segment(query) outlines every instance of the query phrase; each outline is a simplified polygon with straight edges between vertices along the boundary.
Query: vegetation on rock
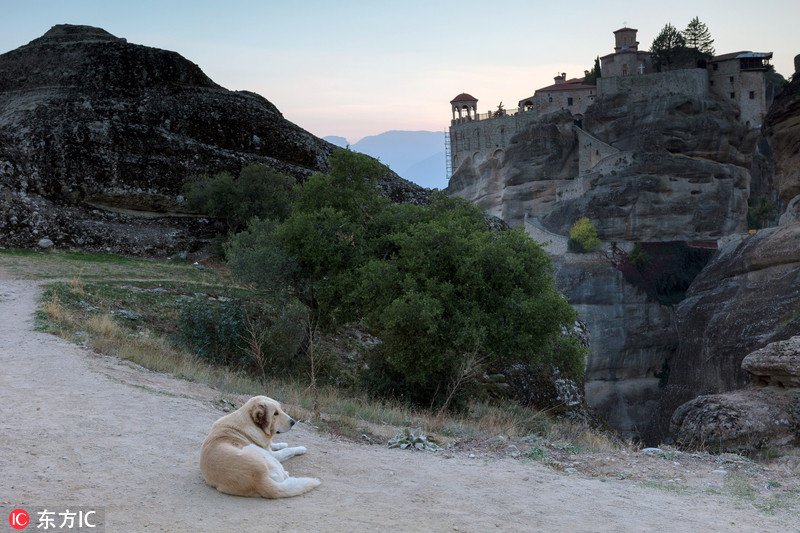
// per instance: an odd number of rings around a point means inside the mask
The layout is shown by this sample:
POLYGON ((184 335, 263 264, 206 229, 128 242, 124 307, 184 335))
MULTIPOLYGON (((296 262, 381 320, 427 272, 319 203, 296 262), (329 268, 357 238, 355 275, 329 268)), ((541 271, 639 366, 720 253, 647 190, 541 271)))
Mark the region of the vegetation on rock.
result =
POLYGON ((602 244, 598 237, 596 228, 589 218, 583 217, 576 221, 571 229, 568 244, 569 251, 580 253, 597 251, 602 244))

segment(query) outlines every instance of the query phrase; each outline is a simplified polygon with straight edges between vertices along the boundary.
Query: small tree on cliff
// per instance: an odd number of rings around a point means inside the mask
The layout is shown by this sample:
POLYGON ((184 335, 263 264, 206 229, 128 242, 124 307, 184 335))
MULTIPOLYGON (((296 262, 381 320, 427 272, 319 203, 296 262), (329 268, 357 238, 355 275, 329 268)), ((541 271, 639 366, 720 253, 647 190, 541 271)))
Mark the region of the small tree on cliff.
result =
POLYGON ((668 71, 673 64, 682 56, 686 47, 686 41, 682 33, 675 28, 671 23, 667 23, 652 43, 650 51, 653 62, 660 73, 665 66, 668 71))
POLYGON ((602 243, 598 237, 596 228, 589 218, 584 217, 575 222, 571 230, 568 245, 570 251, 581 253, 595 251, 601 247, 602 243))
POLYGON ((589 73, 584 79, 583 84, 586 85, 597 85, 597 79, 601 77, 601 69, 599 55, 595 60, 594 65, 592 69, 589 73))

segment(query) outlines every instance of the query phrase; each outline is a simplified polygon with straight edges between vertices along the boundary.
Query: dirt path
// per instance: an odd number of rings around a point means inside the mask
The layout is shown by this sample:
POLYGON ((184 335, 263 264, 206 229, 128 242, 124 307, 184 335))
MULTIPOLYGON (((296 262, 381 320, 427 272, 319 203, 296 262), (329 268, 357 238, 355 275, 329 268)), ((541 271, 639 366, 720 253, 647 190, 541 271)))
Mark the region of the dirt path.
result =
POLYGON ((11 509, 49 506, 62 509, 79 505, 105 512, 107 532, 185 531, 323 531, 544 531, 548 532, 641 531, 799 531, 797 516, 783 511, 770 516, 726 495, 687 490, 683 493, 644 487, 628 480, 594 478, 580 473, 567 475, 536 462, 458 454, 450 459, 438 454, 396 450, 332 439, 300 423, 285 437, 289 443, 306 445, 308 454, 285 463, 292 474, 319 476, 323 486, 302 497, 273 501, 225 496, 203 484, 198 467, 200 446, 212 422, 223 413, 213 406, 220 394, 207 387, 172 379, 112 358, 100 357, 51 335, 32 331, 38 288, 33 282, 0 280, 0 506, 4 530, 12 531, 6 521, 11 509))

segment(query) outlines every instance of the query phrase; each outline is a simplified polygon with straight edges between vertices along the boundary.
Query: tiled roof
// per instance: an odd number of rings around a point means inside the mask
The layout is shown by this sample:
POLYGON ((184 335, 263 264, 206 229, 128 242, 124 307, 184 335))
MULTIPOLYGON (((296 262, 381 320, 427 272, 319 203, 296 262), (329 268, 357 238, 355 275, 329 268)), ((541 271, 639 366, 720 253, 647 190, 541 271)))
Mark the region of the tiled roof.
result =
POLYGON ((772 58, 773 52, 763 53, 744 51, 740 51, 716 56, 712 57, 710 61, 712 62, 716 62, 742 58, 759 58, 768 59, 772 58))
POLYGON ((465 101, 473 101, 477 102, 477 98, 475 98, 467 93, 461 93, 452 100, 451 99, 451 104, 453 103, 465 101))
POLYGON ((585 85, 582 83, 585 78, 574 78, 567 81, 548 86, 543 88, 537 89, 537 93, 541 91, 569 91, 573 90, 596 89, 596 85, 585 85))

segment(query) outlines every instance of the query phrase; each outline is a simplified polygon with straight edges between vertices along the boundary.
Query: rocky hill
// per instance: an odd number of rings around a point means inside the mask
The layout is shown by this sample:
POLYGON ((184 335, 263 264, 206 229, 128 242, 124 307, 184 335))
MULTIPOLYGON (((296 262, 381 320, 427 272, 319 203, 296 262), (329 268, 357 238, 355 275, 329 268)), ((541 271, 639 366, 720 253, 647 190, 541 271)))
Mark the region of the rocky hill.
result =
MULTIPOLYGON (((333 146, 286 120, 273 104, 253 92, 227 90, 213 82, 197 66, 177 53, 129 43, 97 27, 58 25, 33 42, 0 56, 0 246, 31 247, 42 239, 63 246, 142 254, 192 252, 216 231, 212 222, 185 212, 180 192, 187 178, 226 170, 236 174, 245 163, 259 162, 301 179, 315 171, 324 171, 333 146)), ((397 198, 424 194, 421 188, 390 174, 382 185, 397 198)))

